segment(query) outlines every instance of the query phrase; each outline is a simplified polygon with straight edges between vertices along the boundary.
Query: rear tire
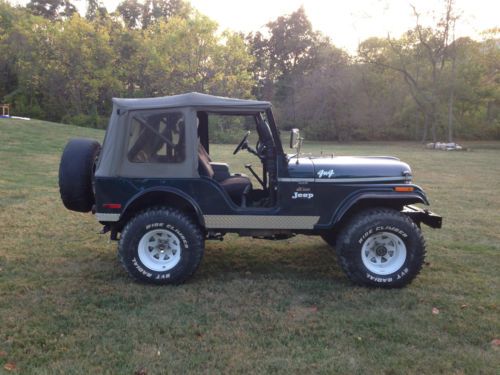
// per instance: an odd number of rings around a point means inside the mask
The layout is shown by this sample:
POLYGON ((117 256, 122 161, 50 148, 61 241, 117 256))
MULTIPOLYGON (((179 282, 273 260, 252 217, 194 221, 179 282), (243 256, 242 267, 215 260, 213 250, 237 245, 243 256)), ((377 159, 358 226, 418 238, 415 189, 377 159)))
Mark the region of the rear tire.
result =
POLYGON ((420 230, 414 222, 407 216, 397 210, 381 208, 365 210, 352 217, 340 233, 337 241, 336 250, 341 266, 349 278, 357 284, 388 288, 395 288, 402 287, 408 284, 417 276, 421 269, 425 258, 425 242, 420 230))
POLYGON ((118 252, 119 258, 123 266, 132 277, 137 280, 155 284, 180 284, 190 277, 197 269, 202 259, 204 251, 204 236, 199 226, 179 210, 161 207, 155 207, 139 213, 127 223, 121 235, 118 252))
POLYGON ((96 159, 101 149, 99 142, 89 139, 78 138, 72 139, 67 143, 62 155, 59 170, 59 180, 60 196, 65 207, 71 210, 79 212, 89 212, 92 208, 95 202, 95 198, 93 188, 93 180, 94 176, 96 159))

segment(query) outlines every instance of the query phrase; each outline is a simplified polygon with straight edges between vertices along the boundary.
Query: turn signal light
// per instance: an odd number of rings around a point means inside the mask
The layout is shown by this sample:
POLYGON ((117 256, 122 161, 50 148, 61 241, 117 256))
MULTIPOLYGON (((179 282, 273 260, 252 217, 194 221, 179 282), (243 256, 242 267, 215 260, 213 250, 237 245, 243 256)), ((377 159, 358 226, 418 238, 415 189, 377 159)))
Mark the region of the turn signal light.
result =
POLYGON ((117 203, 105 203, 104 205, 103 203, 103 208, 112 209, 119 209, 121 208, 121 204, 117 203))
POLYGON ((408 186, 396 186, 398 187, 394 187, 394 191, 399 192, 410 192, 414 191, 414 187, 408 186))

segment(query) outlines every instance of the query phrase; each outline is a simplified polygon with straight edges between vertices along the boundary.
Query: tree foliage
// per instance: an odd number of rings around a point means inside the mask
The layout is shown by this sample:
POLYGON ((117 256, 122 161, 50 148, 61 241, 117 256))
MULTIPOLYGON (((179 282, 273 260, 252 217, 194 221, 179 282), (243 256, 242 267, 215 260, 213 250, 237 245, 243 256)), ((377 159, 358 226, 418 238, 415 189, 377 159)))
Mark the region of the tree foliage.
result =
POLYGON ((0 66, 2 70, 0 77, 0 98, 13 104, 15 113, 38 118, 72 123, 85 126, 104 127, 111 108, 111 97, 136 97, 170 95, 190 91, 195 91, 247 98, 251 97, 252 79, 250 70, 253 60, 241 35, 227 31, 221 34, 217 34, 217 23, 194 11, 182 1, 154 0, 141 4, 140 24, 131 23, 128 18, 119 13, 110 15, 102 11, 98 2, 93 5, 95 9, 82 18, 77 12, 70 17, 53 22, 52 17, 36 16, 26 9, 13 7, 0 1, 0 66))
POLYGON ((72 4, 70 0, 30 0, 26 7, 35 15, 41 16, 51 20, 70 17, 77 12, 76 7, 72 4))
POLYGON ((350 56, 334 47, 329 39, 314 31, 302 7, 288 16, 279 17, 276 21, 268 23, 266 32, 250 33, 246 39, 255 58, 253 70, 255 84, 253 93, 259 98, 271 100, 277 104, 278 118, 285 127, 299 126, 306 129, 308 137, 328 140, 377 139, 454 140, 454 133, 460 138, 478 138, 499 137, 498 61, 499 47, 498 29, 484 33, 483 41, 474 41, 468 38, 454 39, 454 27, 459 17, 455 13, 453 0, 445 0, 443 15, 433 27, 425 27, 420 24, 418 10, 414 9, 416 24, 399 38, 370 38, 360 43, 358 56, 350 56))
POLYGON ((265 29, 245 36, 229 31, 219 32, 216 22, 194 10, 185 0, 123 0, 114 13, 109 14, 100 0, 89 0, 85 18, 79 15, 70 0, 31 0, 26 7, 14 7, 0 0, 0 99, 13 105, 15 114, 102 128, 110 112, 112 97, 138 97, 168 95, 191 91, 272 101, 281 128, 301 127, 309 139, 328 140, 370 140, 401 139, 426 140, 500 138, 500 81, 499 72, 500 50, 499 29, 486 30, 479 41, 464 37, 455 40, 453 29, 458 19, 454 12, 453 0, 445 0, 442 18, 431 28, 419 24, 419 14, 415 8, 415 25, 400 37, 370 38, 361 43, 357 56, 350 56, 313 28, 303 8, 268 23, 265 29))

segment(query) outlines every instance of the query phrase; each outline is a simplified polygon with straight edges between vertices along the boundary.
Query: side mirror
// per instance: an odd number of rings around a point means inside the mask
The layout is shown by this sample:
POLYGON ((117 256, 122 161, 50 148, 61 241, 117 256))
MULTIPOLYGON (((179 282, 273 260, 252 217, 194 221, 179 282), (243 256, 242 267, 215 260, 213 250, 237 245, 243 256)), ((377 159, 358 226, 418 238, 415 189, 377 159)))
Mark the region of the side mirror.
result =
POLYGON ((290 148, 294 149, 298 147, 301 139, 300 136, 300 130, 296 128, 290 130, 290 148))

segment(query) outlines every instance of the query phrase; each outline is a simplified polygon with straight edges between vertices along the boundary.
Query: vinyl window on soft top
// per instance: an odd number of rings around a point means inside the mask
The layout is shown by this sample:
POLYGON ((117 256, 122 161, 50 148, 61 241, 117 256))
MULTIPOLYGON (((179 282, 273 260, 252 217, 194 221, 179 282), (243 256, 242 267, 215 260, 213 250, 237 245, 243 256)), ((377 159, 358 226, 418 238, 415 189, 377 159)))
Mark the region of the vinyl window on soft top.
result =
POLYGON ((180 112, 137 112, 132 115, 131 122, 129 129, 129 136, 127 154, 129 161, 136 163, 180 163, 184 161, 186 152, 185 135, 185 123, 183 114, 180 112))

